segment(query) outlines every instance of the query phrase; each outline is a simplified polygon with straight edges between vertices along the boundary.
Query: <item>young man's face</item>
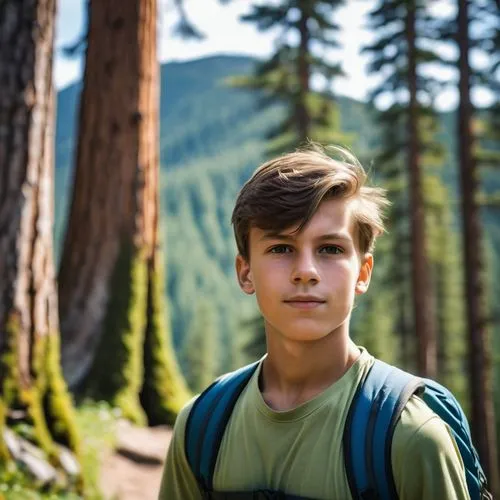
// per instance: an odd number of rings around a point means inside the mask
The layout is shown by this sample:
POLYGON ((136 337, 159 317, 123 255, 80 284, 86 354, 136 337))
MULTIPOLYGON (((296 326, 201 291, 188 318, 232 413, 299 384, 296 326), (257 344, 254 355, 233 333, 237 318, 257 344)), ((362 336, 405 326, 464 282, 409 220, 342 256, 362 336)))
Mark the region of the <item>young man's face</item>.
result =
POLYGON ((238 278, 241 288, 248 294, 255 293, 260 310, 264 317, 268 334, 277 334, 294 341, 311 341, 318 340, 332 333, 348 320, 353 306, 355 294, 365 293, 369 284, 373 262, 372 255, 360 255, 351 212, 351 201, 341 199, 332 199, 323 202, 310 221, 300 233, 293 234, 294 227, 277 234, 257 228, 251 228, 249 240, 249 263, 239 255, 236 261, 238 278))

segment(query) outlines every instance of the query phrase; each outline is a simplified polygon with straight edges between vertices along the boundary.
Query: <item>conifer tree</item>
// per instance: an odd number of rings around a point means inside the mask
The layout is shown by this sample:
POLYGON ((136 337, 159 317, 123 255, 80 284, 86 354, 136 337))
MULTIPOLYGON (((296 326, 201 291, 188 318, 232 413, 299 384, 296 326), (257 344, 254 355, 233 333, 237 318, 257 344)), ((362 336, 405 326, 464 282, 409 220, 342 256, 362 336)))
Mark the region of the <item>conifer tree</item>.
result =
MULTIPOLYGON (((486 118, 478 129, 482 132, 477 150, 478 163, 483 173, 483 195, 480 203, 484 208, 485 220, 492 221, 500 212, 500 185, 498 181, 500 160, 500 18, 500 0, 488 0, 484 14, 488 21, 489 31, 481 31, 484 50, 488 58, 486 85, 493 95, 493 103, 486 112, 486 118)), ((496 299, 500 294, 500 286, 496 278, 500 272, 498 260, 495 256, 495 249, 500 249, 500 235, 496 236, 495 242, 490 234, 486 267, 484 275, 487 280, 486 286, 488 293, 488 323, 491 342, 492 382, 494 388, 500 380, 500 338, 493 333, 500 327, 500 302, 496 299)), ((497 435, 497 441, 500 427, 500 391, 493 391, 494 398, 497 435)), ((483 23, 484 18, 479 22, 483 23)))
POLYGON ((469 392, 471 431, 494 496, 499 495, 498 459, 496 451, 496 435, 491 375, 490 343, 486 318, 487 293, 485 278, 485 256, 482 224, 480 210, 481 203, 495 203, 494 196, 481 197, 481 185, 486 186, 480 168, 495 164, 498 160, 498 152, 490 148, 495 134, 485 123, 484 117, 489 113, 483 113, 481 119, 472 102, 471 93, 473 88, 490 84, 498 93, 498 82, 494 76, 499 64, 498 43, 499 2, 495 0, 456 0, 456 15, 441 22, 440 37, 455 44, 458 50, 458 59, 449 62, 458 69, 459 76, 458 83, 459 102, 456 125, 456 137, 462 222, 462 236, 464 259, 464 287, 468 349, 469 392), (485 71, 472 65, 472 49, 490 52, 490 63, 485 71), (470 29, 474 24, 481 29, 470 29))
POLYGON ((260 91, 260 106, 266 106, 272 102, 282 103, 285 109, 285 116, 282 122, 268 132, 268 138, 273 140, 270 145, 270 152, 279 152, 296 147, 310 139, 325 143, 345 143, 349 141, 348 137, 340 132, 340 117, 331 88, 332 81, 343 74, 340 64, 330 62, 322 55, 327 48, 341 46, 337 38, 341 27, 334 21, 336 9, 345 4, 344 0, 281 0, 280 2, 267 5, 253 5, 251 12, 242 17, 242 21, 254 23, 260 31, 280 30, 275 52, 268 60, 258 64, 254 75, 249 78, 243 78, 235 81, 260 91), (314 87, 312 82, 313 76, 322 81, 321 88, 314 87), (290 41, 292 37, 299 39, 296 45, 290 41))
POLYGON ((456 39, 459 52, 458 64, 459 72, 459 102, 457 122, 457 135, 462 211, 463 239, 465 270, 465 286, 467 321, 469 345, 468 350, 469 357, 471 406, 471 427, 472 435, 495 496, 500 492, 498 472, 498 459, 496 447, 496 435, 491 380, 491 370, 485 316, 485 292, 483 277, 484 256, 482 250, 482 230, 477 197, 479 189, 479 174, 474 149, 475 139, 472 128, 475 109, 471 101, 471 88, 473 81, 470 60, 471 43, 469 28, 471 20, 469 0, 458 0, 458 10, 456 22, 456 39))
MULTIPOLYGON (((474 127, 479 140, 475 148, 478 165, 481 169, 496 169, 500 163, 500 0, 482 0, 479 5, 483 8, 470 7, 470 15, 474 20, 476 24, 482 26, 478 36, 473 40, 473 44, 482 50, 489 62, 480 74, 471 67, 471 86, 478 83, 484 88, 489 90, 493 98, 493 103, 486 109, 482 109, 482 119, 476 116, 474 120, 474 127)), ((491 205, 498 207, 500 203, 500 193, 494 192, 481 201, 486 206, 491 205)))
POLYGON ((430 157, 441 158, 443 149, 436 141, 433 132, 437 128, 435 114, 431 104, 438 82, 421 74, 420 66, 439 59, 431 49, 423 49, 418 41, 427 37, 425 2, 418 0, 392 0, 378 2, 369 16, 370 27, 378 34, 375 42, 364 50, 373 56, 369 66, 369 72, 385 74, 386 78, 372 94, 374 100, 382 95, 389 96, 392 101, 389 107, 380 114, 380 121, 384 128, 383 151, 379 151, 378 162, 390 162, 401 170, 409 203, 408 210, 410 225, 409 230, 411 257, 411 294, 413 306, 413 325, 417 340, 417 368, 422 375, 433 376, 437 375, 437 352, 435 314, 435 305, 431 288, 430 266, 426 246, 425 202, 423 190, 424 165, 430 157))

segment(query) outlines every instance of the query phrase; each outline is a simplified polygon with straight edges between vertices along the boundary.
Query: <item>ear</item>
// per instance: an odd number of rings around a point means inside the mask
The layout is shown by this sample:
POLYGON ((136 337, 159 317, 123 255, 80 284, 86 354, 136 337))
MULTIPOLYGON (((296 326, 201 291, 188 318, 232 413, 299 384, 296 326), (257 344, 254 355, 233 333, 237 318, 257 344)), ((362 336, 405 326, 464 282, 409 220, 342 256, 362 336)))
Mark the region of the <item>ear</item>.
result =
POLYGON ((236 263, 235 261, 236 271, 237 277, 240 288, 247 294, 252 295, 255 291, 252 279, 252 273, 250 269, 250 263, 239 254, 236 257, 236 263))
POLYGON ((358 295, 364 294, 368 289, 372 273, 373 267, 373 254, 367 253, 363 256, 360 269, 355 288, 355 293, 358 295))

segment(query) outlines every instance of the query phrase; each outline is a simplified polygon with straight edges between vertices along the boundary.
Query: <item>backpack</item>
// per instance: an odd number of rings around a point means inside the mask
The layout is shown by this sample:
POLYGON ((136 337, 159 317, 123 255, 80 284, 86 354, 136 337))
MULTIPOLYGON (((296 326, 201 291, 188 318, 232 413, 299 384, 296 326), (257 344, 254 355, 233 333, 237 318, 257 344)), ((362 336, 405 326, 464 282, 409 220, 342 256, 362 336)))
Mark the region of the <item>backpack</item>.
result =
MULTIPOLYGON (((391 458, 391 447, 394 430, 404 408, 412 395, 417 394, 443 420, 448 424, 455 439, 465 467, 467 484, 471 500, 490 500, 493 496, 487 491, 486 478, 479 462, 478 455, 472 443, 468 422, 459 404, 451 392, 435 381, 419 378, 376 359, 373 365, 359 385, 349 409, 343 435, 343 450, 347 477, 353 500, 398 500, 393 476, 391 458), (383 449, 383 461, 379 458, 383 449)), ((213 492, 213 477, 218 454, 226 426, 238 398, 258 366, 256 362, 219 378, 200 394, 193 405, 186 423, 185 451, 188 463, 197 481, 204 498, 233 500, 277 498, 292 500, 301 498, 276 491, 265 490, 250 492, 213 492)))

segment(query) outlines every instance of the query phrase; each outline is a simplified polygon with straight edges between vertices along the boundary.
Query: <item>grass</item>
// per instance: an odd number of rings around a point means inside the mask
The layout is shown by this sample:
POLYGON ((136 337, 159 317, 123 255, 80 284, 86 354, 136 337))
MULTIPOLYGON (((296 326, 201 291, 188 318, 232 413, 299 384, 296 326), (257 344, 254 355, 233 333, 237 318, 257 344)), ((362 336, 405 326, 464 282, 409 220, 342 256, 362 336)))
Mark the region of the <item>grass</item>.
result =
POLYGON ((99 489, 99 483, 100 467, 104 454, 108 452, 114 448, 116 444, 116 425, 121 413, 118 409, 113 409, 105 402, 97 403, 85 403, 77 409, 77 421, 81 434, 83 442, 82 447, 82 470, 86 485, 86 493, 85 498, 91 500, 101 500, 102 498, 99 489))
POLYGON ((82 438, 82 451, 81 464, 85 487, 84 497, 73 492, 55 487, 42 492, 40 488, 26 472, 12 464, 8 467, 0 470, 0 500, 83 500, 104 500, 99 487, 100 466, 103 458, 106 453, 113 449, 116 443, 116 424, 121 413, 104 402, 96 403, 86 402, 76 409, 77 424, 82 438))

